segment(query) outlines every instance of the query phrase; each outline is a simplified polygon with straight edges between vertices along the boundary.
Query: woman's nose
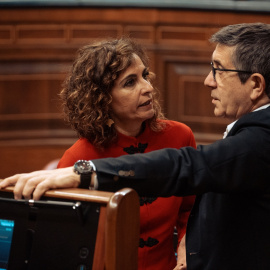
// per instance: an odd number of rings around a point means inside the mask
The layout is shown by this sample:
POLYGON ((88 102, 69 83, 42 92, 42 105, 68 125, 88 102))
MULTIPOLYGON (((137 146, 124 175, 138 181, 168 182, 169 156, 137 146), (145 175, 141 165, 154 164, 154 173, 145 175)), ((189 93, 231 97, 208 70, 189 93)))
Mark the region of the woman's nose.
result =
POLYGON ((142 88, 143 92, 152 92, 153 91, 153 87, 151 83, 149 81, 145 80, 144 80, 142 88))

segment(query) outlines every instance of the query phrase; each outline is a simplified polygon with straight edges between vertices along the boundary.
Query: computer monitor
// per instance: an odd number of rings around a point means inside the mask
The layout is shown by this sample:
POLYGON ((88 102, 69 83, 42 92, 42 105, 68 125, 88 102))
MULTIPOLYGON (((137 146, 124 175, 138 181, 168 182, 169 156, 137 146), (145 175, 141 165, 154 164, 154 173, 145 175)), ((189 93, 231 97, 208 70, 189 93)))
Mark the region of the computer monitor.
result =
POLYGON ((93 260, 95 245, 99 216, 99 205, 95 203, 73 201, 75 202, 54 200, 31 201, 25 200, 15 200, 11 198, 0 197, 0 270, 18 270, 22 269, 33 270, 81 270, 92 269, 93 260))

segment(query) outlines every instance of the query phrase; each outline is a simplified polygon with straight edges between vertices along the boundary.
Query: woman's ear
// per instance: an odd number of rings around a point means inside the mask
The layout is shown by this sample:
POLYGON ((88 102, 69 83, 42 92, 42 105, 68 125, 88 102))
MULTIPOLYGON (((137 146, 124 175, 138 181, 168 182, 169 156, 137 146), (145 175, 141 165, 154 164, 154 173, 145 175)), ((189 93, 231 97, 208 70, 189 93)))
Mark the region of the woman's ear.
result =
POLYGON ((263 76, 259 73, 254 73, 253 75, 252 73, 250 80, 251 78, 252 86, 252 91, 250 96, 251 100, 255 101, 256 100, 266 94, 265 91, 265 80, 263 76))

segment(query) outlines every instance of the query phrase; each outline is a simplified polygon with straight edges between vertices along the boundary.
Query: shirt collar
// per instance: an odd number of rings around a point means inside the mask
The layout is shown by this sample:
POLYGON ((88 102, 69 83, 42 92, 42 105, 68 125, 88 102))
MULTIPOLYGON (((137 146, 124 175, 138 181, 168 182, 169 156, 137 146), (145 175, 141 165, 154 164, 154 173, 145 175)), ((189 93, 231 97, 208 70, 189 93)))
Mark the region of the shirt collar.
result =
MULTIPOLYGON (((223 138, 223 139, 227 137, 228 134, 233 127, 237 121, 238 119, 228 125, 224 133, 223 138)), ((258 111, 264 109, 265 109, 270 106, 270 104, 265 104, 267 105, 264 105, 258 108, 251 112, 258 111)))

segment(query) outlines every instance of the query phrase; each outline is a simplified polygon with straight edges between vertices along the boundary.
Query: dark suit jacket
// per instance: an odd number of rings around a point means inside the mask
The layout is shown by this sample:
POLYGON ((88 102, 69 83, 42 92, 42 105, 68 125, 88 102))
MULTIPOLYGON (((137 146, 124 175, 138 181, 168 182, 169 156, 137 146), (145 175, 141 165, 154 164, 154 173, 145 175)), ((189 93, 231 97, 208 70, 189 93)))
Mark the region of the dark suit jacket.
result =
POLYGON ((99 190, 115 191, 124 187, 134 188, 141 196, 184 196, 193 194, 197 195, 196 201, 188 222, 186 245, 187 245, 187 264, 189 270, 255 270, 270 270, 270 107, 259 111, 250 113, 238 120, 230 132, 227 138, 206 146, 199 146, 197 150, 190 147, 183 148, 179 150, 171 149, 164 149, 145 154, 141 154, 130 156, 125 156, 115 159, 110 158, 101 160, 95 160, 99 182, 99 190))

